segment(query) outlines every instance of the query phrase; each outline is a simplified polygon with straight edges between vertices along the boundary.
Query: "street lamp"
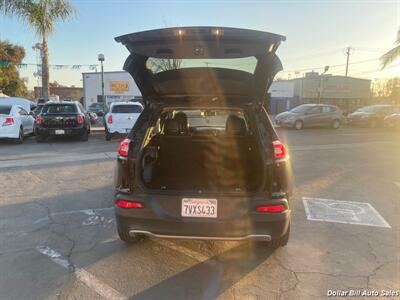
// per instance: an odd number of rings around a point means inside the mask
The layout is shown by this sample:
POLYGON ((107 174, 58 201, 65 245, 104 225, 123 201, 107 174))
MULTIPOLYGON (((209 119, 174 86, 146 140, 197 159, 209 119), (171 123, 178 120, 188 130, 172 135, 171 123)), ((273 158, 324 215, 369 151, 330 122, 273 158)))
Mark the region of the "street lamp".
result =
POLYGON ((98 54, 98 60, 100 61, 101 65, 101 80, 102 94, 103 110, 105 114, 106 108, 105 92, 104 79, 104 74, 103 63, 105 59, 104 54, 98 54))
POLYGON ((318 104, 322 103, 321 102, 322 92, 322 78, 325 73, 328 72, 329 68, 329 66, 325 66, 324 68, 324 72, 319 75, 319 79, 318 96, 318 104))

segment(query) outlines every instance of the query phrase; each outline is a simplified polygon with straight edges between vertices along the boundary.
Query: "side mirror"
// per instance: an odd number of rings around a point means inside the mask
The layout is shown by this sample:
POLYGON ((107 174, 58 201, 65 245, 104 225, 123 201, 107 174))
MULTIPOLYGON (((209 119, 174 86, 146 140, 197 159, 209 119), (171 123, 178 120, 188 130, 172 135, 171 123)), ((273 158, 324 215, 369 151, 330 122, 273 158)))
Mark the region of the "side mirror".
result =
POLYGON ((32 110, 31 112, 30 110, 29 115, 34 116, 34 112, 32 110))

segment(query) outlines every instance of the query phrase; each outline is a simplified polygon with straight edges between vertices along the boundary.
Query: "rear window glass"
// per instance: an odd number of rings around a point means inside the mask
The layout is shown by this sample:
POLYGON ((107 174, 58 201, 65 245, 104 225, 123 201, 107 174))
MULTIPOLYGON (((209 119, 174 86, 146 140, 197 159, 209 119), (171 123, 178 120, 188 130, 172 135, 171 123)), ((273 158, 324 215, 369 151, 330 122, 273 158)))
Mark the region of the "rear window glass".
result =
POLYGON ((11 109, 11 107, 9 106, 0 106, 0 114, 3 114, 8 115, 10 113, 11 109))
POLYGON ((45 105, 43 108, 42 112, 45 113, 54 114, 73 113, 77 113, 77 109, 75 105, 69 104, 60 104, 58 105, 45 105))
POLYGON ((142 112, 142 108, 140 106, 136 105, 116 105, 112 107, 112 113, 140 113, 142 112))
POLYGON ((180 69, 191 68, 205 68, 203 67, 230 69, 244 71, 253 74, 258 60, 254 57, 245 57, 243 58, 212 59, 176 59, 154 58, 149 58, 146 63, 146 67, 154 74, 159 73, 164 71, 180 69))
POLYGON ((301 105, 299 106, 298 106, 294 108, 291 110, 290 111, 294 113, 303 113, 307 111, 311 106, 312 108, 312 105, 301 105))

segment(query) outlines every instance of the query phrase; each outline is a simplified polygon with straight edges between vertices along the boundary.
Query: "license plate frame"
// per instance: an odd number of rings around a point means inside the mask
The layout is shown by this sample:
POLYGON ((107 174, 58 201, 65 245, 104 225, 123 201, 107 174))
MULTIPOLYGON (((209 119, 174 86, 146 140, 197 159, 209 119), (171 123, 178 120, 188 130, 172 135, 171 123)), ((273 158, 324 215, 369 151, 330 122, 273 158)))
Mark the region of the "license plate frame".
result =
POLYGON ((58 135, 64 135, 65 134, 65 130, 59 129, 57 130, 55 130, 55 134, 58 135))
POLYGON ((182 198, 181 203, 181 217, 204 218, 214 218, 214 219, 218 217, 218 203, 217 199, 201 198, 182 198))

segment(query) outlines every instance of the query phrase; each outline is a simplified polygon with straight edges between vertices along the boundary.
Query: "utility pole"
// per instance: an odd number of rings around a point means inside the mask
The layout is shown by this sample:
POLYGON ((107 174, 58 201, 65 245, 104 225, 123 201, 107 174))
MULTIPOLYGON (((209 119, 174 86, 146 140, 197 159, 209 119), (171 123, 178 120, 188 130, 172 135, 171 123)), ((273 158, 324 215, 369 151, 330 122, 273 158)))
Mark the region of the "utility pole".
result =
POLYGON ((346 50, 345 55, 346 53, 347 58, 346 65, 346 69, 345 76, 348 77, 348 72, 349 60, 352 48, 351 47, 347 47, 346 50))
POLYGON ((102 54, 98 54, 98 59, 101 63, 101 80, 102 98, 103 109, 104 115, 106 112, 106 101, 105 94, 104 77, 104 72, 103 63, 105 59, 104 55, 102 54))
POLYGON ((324 72, 319 75, 319 79, 318 94, 318 102, 316 103, 320 104, 321 102, 323 87, 323 81, 322 83, 323 75, 329 70, 329 66, 325 66, 324 68, 324 72))

